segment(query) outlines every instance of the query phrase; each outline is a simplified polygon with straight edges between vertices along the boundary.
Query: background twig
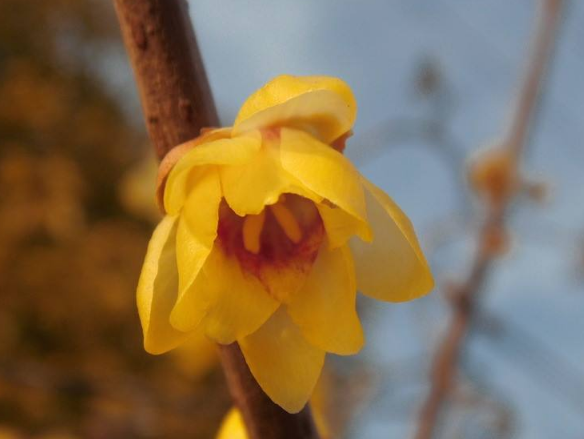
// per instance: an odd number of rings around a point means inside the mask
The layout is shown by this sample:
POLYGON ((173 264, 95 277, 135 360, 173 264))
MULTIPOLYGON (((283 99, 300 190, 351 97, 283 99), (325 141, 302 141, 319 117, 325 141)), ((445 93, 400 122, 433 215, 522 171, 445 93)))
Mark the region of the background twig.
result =
MULTIPOLYGON (((442 410, 452 390, 458 368, 459 357, 475 314, 479 294, 492 267, 496 255, 489 249, 491 232, 503 229, 507 209, 513 200, 511 196, 502 203, 491 205, 477 239, 477 250, 468 277, 451 291, 451 299, 453 314, 449 327, 435 354, 430 374, 431 386, 429 393, 420 411, 415 439, 430 439, 436 430, 442 410)), ((535 114, 546 70, 555 42, 562 4, 562 0, 543 0, 541 7, 540 21, 535 30, 532 57, 518 97, 518 104, 504 146, 509 149, 514 158, 514 172, 518 172, 519 162, 527 142, 531 123, 535 114)))

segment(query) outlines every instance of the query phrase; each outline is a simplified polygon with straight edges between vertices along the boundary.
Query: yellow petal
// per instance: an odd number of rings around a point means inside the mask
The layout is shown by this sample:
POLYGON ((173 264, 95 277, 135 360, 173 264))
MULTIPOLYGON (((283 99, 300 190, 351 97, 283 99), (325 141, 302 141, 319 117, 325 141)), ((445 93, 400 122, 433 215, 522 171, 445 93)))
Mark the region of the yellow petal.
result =
POLYGON ((319 203, 317 207, 325 229, 330 248, 337 248, 345 245, 351 237, 357 235, 363 240, 369 242, 372 240, 372 233, 368 224, 357 219, 338 207, 334 206, 330 206, 324 203, 319 203))
POLYGON ((334 249, 323 246, 314 264, 310 275, 304 285, 296 295, 288 306, 288 312, 293 321, 299 326, 305 338, 312 344, 323 350, 337 354, 344 355, 354 354, 360 350, 364 343, 363 331, 356 310, 356 288, 353 261, 349 250, 346 246, 334 249))
POLYGON ((236 257, 225 255, 219 244, 215 245, 193 284, 186 290, 171 313, 171 324, 179 330, 187 331, 199 324, 208 337, 221 344, 229 344, 257 330, 274 312, 280 304, 266 292, 260 282, 255 277, 243 272, 236 257))
POLYGON ((231 208, 237 215, 242 216, 250 214, 257 215, 263 210, 264 206, 276 203, 282 193, 294 193, 317 201, 321 199, 307 189, 283 168, 279 156, 279 148, 275 141, 268 139, 260 150, 251 161, 243 165, 220 166, 221 181, 224 195, 227 202, 231 208))
POLYGON ((191 188, 180 216, 177 233, 177 261, 179 273, 179 298, 183 295, 185 290, 193 283, 210 252, 217 235, 219 208, 222 197, 219 175, 214 166, 202 172, 200 178, 191 188))
POLYGON ((294 324, 283 308, 280 308, 262 327, 252 334, 242 339, 239 343, 248 365, 257 382, 268 396, 285 410, 291 413, 297 413, 302 409, 308 400, 318 379, 324 363, 325 352, 309 343, 302 335, 299 328, 294 324))
POLYGON ((248 439, 248 435, 246 429, 243 419, 239 410, 235 408, 232 408, 225 417, 222 422, 221 427, 216 439, 248 439))
POLYGON ((359 173, 346 157, 337 151, 304 132, 291 129, 281 129, 281 159, 283 168, 291 174, 310 190, 344 210, 362 222, 366 222, 367 216, 363 191, 359 173))
POLYGON ((308 131, 327 144, 349 131, 355 121, 357 108, 355 99, 349 86, 343 81, 337 78, 318 76, 299 77, 287 75, 283 75, 273 79, 249 97, 241 108, 234 125, 234 133, 241 133, 254 129, 278 126, 286 126, 308 131))
POLYGON ((166 212, 170 214, 175 214, 179 212, 192 184, 197 182, 200 172, 200 167, 206 165, 222 165, 227 164, 234 165, 247 163, 257 154, 261 146, 261 137, 258 131, 252 131, 238 137, 219 139, 196 146, 179 160, 169 173, 164 192, 164 204, 166 212))
POLYGON ((372 243, 366 243, 354 237, 350 244, 354 257, 358 289, 364 294, 377 299, 394 302, 412 300, 429 292, 433 287, 433 278, 427 263, 418 243, 412 224, 406 216, 387 194, 364 178, 363 183, 366 189, 366 194, 369 222, 373 231, 373 239, 372 243))
POLYGON ((170 324, 169 319, 170 313, 177 299, 178 285, 178 273, 175 253, 176 231, 176 217, 166 216, 160 223, 155 230, 149 244, 137 289, 137 304, 144 335, 144 346, 146 351, 153 354, 160 354, 174 348, 187 338, 188 334, 174 329, 170 324))

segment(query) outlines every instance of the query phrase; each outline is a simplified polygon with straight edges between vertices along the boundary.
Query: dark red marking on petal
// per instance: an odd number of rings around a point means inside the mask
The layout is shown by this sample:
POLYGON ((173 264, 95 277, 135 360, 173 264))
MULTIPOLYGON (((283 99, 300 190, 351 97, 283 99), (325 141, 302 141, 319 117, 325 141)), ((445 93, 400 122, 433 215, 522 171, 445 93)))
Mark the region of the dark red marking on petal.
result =
POLYGON ((245 248, 243 242, 243 223, 245 219, 236 215, 224 201, 221 206, 217 242, 222 248, 226 255, 236 257, 244 271, 258 278, 270 294, 279 299, 292 293, 301 286, 302 281, 309 273, 324 238, 324 225, 313 202, 297 195, 285 194, 285 200, 278 201, 285 203, 287 208, 292 212, 302 231, 302 239, 297 243, 292 242, 281 228, 269 207, 266 211, 266 217, 260 238, 261 246, 258 254, 254 254, 245 248), (284 283, 289 291, 275 291, 275 288, 280 289, 284 283))

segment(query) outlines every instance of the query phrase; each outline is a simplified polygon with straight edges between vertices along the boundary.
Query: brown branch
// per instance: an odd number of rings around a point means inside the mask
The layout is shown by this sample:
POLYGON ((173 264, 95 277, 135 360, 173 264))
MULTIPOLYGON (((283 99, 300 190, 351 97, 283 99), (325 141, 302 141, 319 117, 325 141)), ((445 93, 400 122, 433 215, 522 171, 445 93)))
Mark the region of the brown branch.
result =
POLYGON ((154 144, 159 159, 163 158, 173 147, 198 136, 202 127, 218 126, 219 120, 189 17, 187 3, 183 0, 114 0, 115 5, 125 44, 135 75, 141 100, 145 120, 151 140, 154 144))
MULTIPOLYGON (((114 0, 123 37, 134 71, 141 99, 144 115, 150 138, 154 145, 159 159, 163 158, 173 147, 198 136, 202 127, 218 126, 218 118, 200 54, 189 17, 186 0, 114 0)), ((220 347, 224 369, 232 396, 243 416, 251 439, 318 439, 308 407, 297 415, 288 414, 267 398, 250 373, 237 344, 220 347)))
POLYGON ((555 46, 556 37, 561 18, 563 0, 543 0, 540 6, 541 10, 539 17, 539 21, 532 45, 532 52, 526 74, 517 101, 517 105, 508 136, 510 146, 518 159, 521 154, 522 150, 528 142, 528 138, 531 132, 530 127, 534 120, 537 112, 537 105, 542 89, 542 83, 549 65, 549 61, 555 46))
MULTIPOLYGON (((490 243, 493 231, 504 230, 506 213, 513 200, 511 195, 502 203, 490 206, 483 226, 479 231, 476 254, 467 278, 451 292, 453 314, 447 331, 435 354, 430 373, 431 389, 420 410, 415 439, 430 439, 436 430, 443 408, 449 397, 455 381, 458 370, 459 359, 478 305, 478 298, 493 265, 496 256, 493 252, 490 243)), ((535 31, 530 63, 518 97, 516 111, 513 118, 510 131, 504 144, 514 156, 514 171, 518 172, 519 162, 528 140, 529 133, 539 101, 547 67, 550 63, 561 15, 562 0, 542 0, 540 19, 535 31)))

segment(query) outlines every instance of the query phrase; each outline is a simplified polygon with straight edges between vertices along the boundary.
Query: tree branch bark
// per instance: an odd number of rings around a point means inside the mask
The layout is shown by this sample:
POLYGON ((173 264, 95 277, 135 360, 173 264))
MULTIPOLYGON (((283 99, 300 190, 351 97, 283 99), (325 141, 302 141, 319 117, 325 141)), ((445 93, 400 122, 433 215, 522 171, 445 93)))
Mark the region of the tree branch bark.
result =
MULTIPOLYGON (((415 439, 431 439, 437 428, 441 413, 455 383, 459 359, 478 305, 478 299, 486 279, 491 271, 496 255, 490 249, 490 237, 493 230, 502 230, 505 225, 507 211, 514 198, 509 196, 502 204, 491 206, 477 238, 477 250, 469 273, 466 280, 452 290, 452 316, 449 327, 435 354, 430 373, 431 384, 429 393, 420 410, 415 439)), ((550 62, 561 16, 562 0, 542 0, 539 21, 534 32, 532 51, 526 74, 522 83, 511 125, 506 139, 503 143, 514 157, 515 172, 518 172, 521 157, 525 149, 534 117, 537 110, 547 68, 550 62)))
MULTIPOLYGON (((198 136, 202 127, 218 126, 219 122, 209 85, 188 13, 188 6, 185 0, 114 0, 123 38, 135 75, 148 131, 159 159, 163 158, 173 147, 198 136)), ((263 392, 251 374, 237 344, 220 347, 222 362, 231 394, 244 419, 251 439, 319 439, 308 407, 296 415, 289 414, 273 403, 263 392)))
POLYGON ((202 127, 219 126, 219 121, 202 60, 188 14, 188 6, 185 0, 114 0, 123 38, 135 75, 148 131, 160 160, 173 147, 198 136, 202 127))

